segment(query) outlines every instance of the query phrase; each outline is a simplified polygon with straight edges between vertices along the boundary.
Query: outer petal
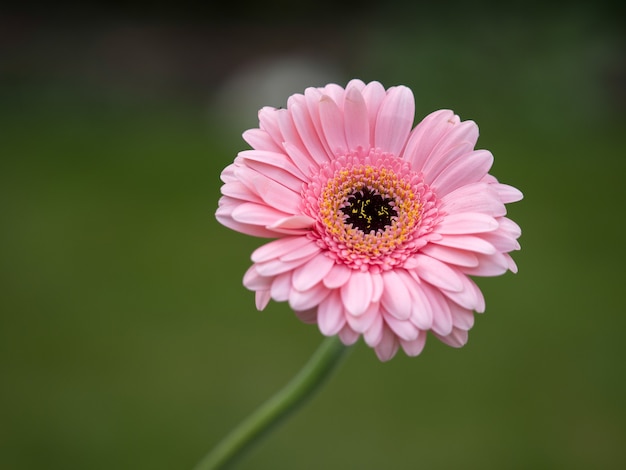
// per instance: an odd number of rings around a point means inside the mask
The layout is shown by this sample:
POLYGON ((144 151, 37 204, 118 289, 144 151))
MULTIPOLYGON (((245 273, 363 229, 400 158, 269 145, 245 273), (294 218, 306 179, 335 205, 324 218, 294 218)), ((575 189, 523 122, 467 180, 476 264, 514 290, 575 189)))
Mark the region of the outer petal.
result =
POLYGON ((493 163, 493 155, 489 152, 484 150, 480 150, 472 153, 461 159, 455 161, 438 176, 437 176, 430 186, 441 196, 442 196, 464 185, 477 182, 488 172, 493 163))
POLYGON ((376 321, 382 319, 382 315, 380 312, 380 305, 376 303, 372 303, 367 310, 363 314, 356 316, 347 312, 346 319, 351 328, 358 333, 363 333, 369 330, 376 321))
POLYGON ((445 263, 465 267, 475 267, 479 265, 477 254, 463 250, 432 244, 430 244, 421 249, 421 253, 429 256, 445 263))
POLYGON ((343 329, 337 334, 343 343, 347 346, 354 344, 358 339, 360 335, 349 327, 349 325, 344 325, 343 329))
POLYGON ((325 95, 321 97, 319 105, 320 117, 322 128, 330 149, 335 156, 345 155, 348 148, 345 137, 343 117, 342 113, 334 100, 329 96, 325 95))
POLYGON ((468 152, 473 149, 478 138, 478 128, 473 121, 464 121, 452 126, 441 138, 434 147, 430 155, 424 163, 423 170, 424 174, 438 174, 437 168, 442 169, 441 161, 450 150, 464 143, 468 152))
POLYGON ((370 144, 370 124, 368 118, 368 112, 366 103, 364 98, 360 91, 355 86, 351 87, 347 88, 344 106, 344 121, 346 141, 349 150, 355 150, 359 148, 368 149, 370 144))
POLYGON ((491 232, 498 229, 499 225, 494 217, 481 213, 464 212, 455 214, 446 215, 435 230, 442 234, 473 234, 487 232, 491 232))
POLYGON ((244 132, 242 136, 247 143, 253 148, 259 150, 264 150, 272 152, 281 152, 281 148, 272 138, 269 133, 264 130, 260 129, 251 129, 244 132))
POLYGON ((505 207, 497 193, 494 186, 483 182, 478 182, 462 186, 448 193, 441 198, 441 205, 440 209, 445 212, 451 214, 459 212, 475 212, 484 213, 496 217, 503 216, 507 213, 505 207))
POLYGON ((322 164, 328 161, 328 154, 321 142, 316 129, 305 102, 302 102, 294 97, 289 101, 288 106, 294 123, 300 137, 309 154, 314 159, 317 164, 322 164))
POLYGON ((459 348, 463 346, 467 343, 468 338, 468 334, 466 330, 461 330, 455 327, 450 334, 446 336, 442 336, 435 333, 435 335, 439 340, 452 347, 459 348))
POLYGON ((399 275, 395 271, 392 270, 383 272, 382 276, 384 284, 384 290, 381 298, 381 302, 384 308, 392 315, 401 320, 405 320, 409 318, 411 314, 411 298, 409 291, 399 275))
POLYGON ((389 88, 386 98, 383 101, 379 110, 376 121, 375 136, 375 146, 398 157, 401 153, 407 141, 408 136, 413 123, 415 106, 412 91, 406 87, 402 86, 389 88))
POLYGON ((261 311, 265 309, 271 299, 271 292, 268 290, 261 290, 255 292, 255 305, 257 310, 261 311))
POLYGON ((462 279, 464 275, 449 266, 445 263, 425 255, 416 255, 417 266, 414 271, 420 278, 433 285, 442 289, 454 292, 460 292, 464 287, 462 279))
POLYGON ((386 96, 386 92, 383 86, 378 82, 370 82, 365 87, 362 92, 368 111, 368 120, 370 124, 370 146, 375 148, 375 143, 374 139, 376 126, 376 118, 381 104, 386 96))
POLYGON ((242 223, 233 219, 232 215, 233 209, 239 205, 235 201, 229 198, 222 198, 220 201, 220 205, 217 210, 215 215, 217 220, 223 225, 237 232, 253 236, 269 238, 275 238, 277 234, 273 231, 269 230, 264 227, 253 224, 242 223))
POLYGON ((337 291, 332 291, 320 304, 318 310, 318 325, 320 332, 326 336, 333 336, 339 333, 344 326, 346 322, 343 305, 339 295, 337 291))
POLYGON ((330 271, 323 280, 324 285, 329 288, 338 288, 344 285, 350 278, 352 273, 351 269, 342 264, 335 264, 330 271))
POLYGON ((305 264, 294 270, 293 277, 293 285, 295 289, 302 291, 308 290, 323 279, 331 270, 335 263, 336 262, 322 253, 313 258, 305 264))
POLYGON ((331 292, 321 283, 306 291, 302 292, 292 288, 289 295, 289 304, 292 309, 297 310, 307 310, 318 306, 323 299, 331 292))
POLYGON ((267 261, 278 258, 294 251, 296 251, 315 243, 305 237, 297 236, 292 237, 287 237, 272 241, 256 249, 251 256, 252 261, 258 263, 267 261))
POLYGON ((399 347, 399 342, 396 336, 388 327, 384 327, 383 331, 382 338, 379 343, 375 348, 375 351, 379 359, 384 362, 392 359, 395 355, 399 347))
POLYGON ((418 329, 410 321, 406 320, 402 321, 397 319, 391 315, 387 314, 384 317, 384 321, 391 331, 395 333, 398 338, 408 341, 412 341, 418 338, 418 329))
POLYGON ((445 134, 449 132, 452 128, 459 123, 459 118, 451 110, 440 110, 432 113, 422 120, 411 133, 404 154, 404 158, 410 162, 412 167, 417 171, 422 171, 428 158, 437 144, 445 134))
POLYGON ((410 341, 400 340, 400 344, 402 348, 408 356, 414 357, 419 355, 422 351, 425 345, 427 335, 424 331, 419 331, 418 337, 414 340, 410 341))
POLYGON ((351 274, 350 280, 341 287, 341 297, 344 305, 347 311, 356 316, 363 314, 368 309, 373 297, 373 284, 370 274, 366 272, 357 271, 351 274))

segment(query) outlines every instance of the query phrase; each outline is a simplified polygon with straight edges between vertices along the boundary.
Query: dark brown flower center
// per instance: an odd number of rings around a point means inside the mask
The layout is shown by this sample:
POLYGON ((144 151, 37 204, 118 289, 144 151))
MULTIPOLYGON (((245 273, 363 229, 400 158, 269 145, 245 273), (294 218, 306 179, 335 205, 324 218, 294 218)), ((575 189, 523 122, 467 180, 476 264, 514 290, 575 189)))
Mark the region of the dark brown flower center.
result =
POLYGON ((346 216, 345 223, 350 224, 364 233, 383 231, 387 227, 391 225, 391 218, 397 216, 397 212, 391 204, 394 200, 389 198, 384 198, 377 192, 365 187, 356 191, 348 197, 346 206, 340 209, 346 216))

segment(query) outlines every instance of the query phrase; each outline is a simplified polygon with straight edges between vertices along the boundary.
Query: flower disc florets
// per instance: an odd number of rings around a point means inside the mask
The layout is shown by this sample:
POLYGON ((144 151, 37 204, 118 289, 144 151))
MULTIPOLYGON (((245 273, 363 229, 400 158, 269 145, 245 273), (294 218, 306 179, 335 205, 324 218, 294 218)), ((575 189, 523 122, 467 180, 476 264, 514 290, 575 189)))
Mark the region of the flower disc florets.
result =
POLYGON ((436 199, 420 176, 410 168, 408 162, 373 149, 367 156, 361 157, 357 154, 340 157, 323 166, 319 172, 303 190, 303 199, 306 203, 303 212, 317 220, 316 229, 309 235, 318 240, 318 245, 327 250, 332 258, 354 269, 379 271, 391 269, 402 263, 420 247, 419 238, 430 230, 437 216, 436 199))

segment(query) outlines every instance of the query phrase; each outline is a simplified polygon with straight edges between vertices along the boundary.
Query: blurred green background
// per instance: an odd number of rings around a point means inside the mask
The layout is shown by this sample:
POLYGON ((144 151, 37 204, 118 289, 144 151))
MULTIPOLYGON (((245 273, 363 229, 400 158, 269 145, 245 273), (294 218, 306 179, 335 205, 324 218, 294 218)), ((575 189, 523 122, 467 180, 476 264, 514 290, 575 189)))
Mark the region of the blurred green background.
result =
POLYGON ((478 317, 467 347, 457 351, 430 338, 422 356, 410 359, 401 354, 384 365, 360 342, 321 394, 240 462, 240 469, 626 469, 624 246, 626 65, 621 11, 602 3, 547 7, 532 3, 506 6, 456 2, 428 6, 396 2, 303 2, 297 10, 280 0, 263 4, 248 2, 187 10, 181 5, 106 4, 4 7, 0 12, 0 209, 0 469, 190 469, 220 437, 296 373, 322 340, 315 326, 302 325, 284 304, 273 303, 262 314, 254 310, 253 295, 240 285, 251 251, 263 241, 233 233, 214 222, 222 170, 245 145, 239 134, 256 123, 256 110, 263 105, 284 106, 288 94, 332 81, 344 84, 352 77, 410 86, 416 95, 418 119, 438 108, 452 108, 464 119, 474 119, 482 129, 478 147, 490 149, 496 157, 493 175, 523 190, 526 199, 510 207, 510 216, 522 226, 522 251, 514 254, 520 274, 478 280, 487 300, 487 313, 478 317))

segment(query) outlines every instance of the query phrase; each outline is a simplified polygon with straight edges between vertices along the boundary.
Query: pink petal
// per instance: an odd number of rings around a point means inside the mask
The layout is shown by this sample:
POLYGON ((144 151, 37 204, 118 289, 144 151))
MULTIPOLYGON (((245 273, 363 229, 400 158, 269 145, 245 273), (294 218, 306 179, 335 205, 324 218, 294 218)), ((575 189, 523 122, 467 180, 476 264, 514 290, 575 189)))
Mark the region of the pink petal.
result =
POLYGON ((478 139, 479 133, 477 125, 472 120, 463 121, 449 128, 449 132, 445 133, 437 143, 433 149, 431 154, 423 166, 425 174, 428 168, 432 168, 441 157, 451 149, 462 143, 466 143, 469 151, 473 149, 478 139))
POLYGON ((256 263, 256 268, 258 273, 263 276, 273 276, 289 271, 291 271, 304 264, 309 260, 316 255, 311 255, 295 260, 287 262, 276 259, 261 263, 256 263))
MULTIPOLYGON (((445 263, 466 267, 474 267, 478 265, 478 259, 475 253, 433 244, 429 244, 420 250, 422 253, 445 263)), ((410 269, 406 266, 405 264, 405 269, 410 269)))
POLYGON ((303 142, 293 121, 292 114, 286 109, 282 109, 279 114, 279 124, 281 132, 284 136, 284 140, 282 146, 291 158, 294 163, 304 175, 308 174, 308 171, 311 166, 317 166, 316 159, 312 158, 303 142))
POLYGON ((303 311, 294 311, 294 314, 303 322, 309 324, 317 324, 317 317, 318 317, 316 308, 315 308, 303 311))
POLYGON ((384 308, 392 315, 401 320, 405 320, 409 318, 411 314, 411 297, 405 284, 400 277, 395 271, 384 271, 382 275, 385 288, 381 297, 381 302, 384 308))
POLYGON ((455 269, 440 261, 425 255, 417 255, 413 258, 417 261, 417 265, 414 270, 420 278, 431 284, 439 288, 455 292, 461 291, 464 286, 462 280, 463 275, 455 269))
POLYGON ((496 230, 499 226, 498 222, 491 216, 481 213, 463 212, 465 213, 459 213, 446 215, 436 228, 437 232, 443 234, 466 234, 490 232, 496 230))
POLYGON ((505 184, 498 183, 493 185, 497 192, 500 198, 503 203, 512 203, 517 202, 523 199, 523 193, 516 188, 505 184))
POLYGON ((378 345, 375 347, 375 351, 380 361, 385 362, 393 358, 398 350, 399 346, 398 340, 388 327, 384 327, 383 332, 382 338, 378 345))
POLYGON ((301 181, 305 181, 306 179, 303 172, 298 168, 284 152, 277 152, 262 150, 245 150, 239 152, 238 156, 242 158, 249 166, 251 162, 256 162, 268 166, 275 167, 288 172, 297 178, 301 181))
POLYGON ((449 306, 449 301, 436 291, 433 291, 430 297, 432 303, 434 316, 433 317, 432 330, 436 333, 444 336, 450 334, 453 328, 453 320, 451 310, 449 306))
POLYGON ((287 153, 296 166, 305 174, 311 174, 311 168, 317 168, 319 165, 313 160, 309 158, 306 149, 304 151, 295 145, 290 142, 284 142, 284 148, 287 153))
POLYGON ((459 348, 465 345, 468 339, 468 335, 467 331, 454 328, 452 332, 446 336, 442 336, 435 333, 435 335, 439 340, 448 345, 452 347, 459 348))
POLYGON ((334 260, 322 253, 316 256, 306 263, 293 271, 293 287, 301 291, 304 291, 309 289, 322 280, 330 271, 335 264, 334 260))
POLYGON ((232 198, 250 202, 259 203, 263 202, 261 198, 256 193, 251 190, 246 186, 239 181, 232 181, 224 184, 221 188, 221 194, 232 198))
POLYGON ((265 205, 248 202, 237 205, 231 213, 231 217, 237 222, 256 225, 268 226, 284 218, 289 215, 265 205))
POLYGON ((273 278, 271 289, 271 297, 278 302, 283 302, 288 300, 291 289, 291 272, 285 272, 273 278))
POLYGON ((316 255, 320 253, 321 249, 316 243, 310 240, 310 243, 304 246, 295 252, 295 250, 280 256, 279 260, 286 262, 297 260, 304 258, 311 258, 311 255, 316 255))
POLYGON ((400 339, 400 344, 402 348, 407 355, 411 357, 415 357, 419 355, 422 351, 425 345, 426 339, 427 336, 425 332, 420 331, 418 336, 415 340, 407 341, 400 339))
POLYGON ((369 82, 362 91, 362 94, 368 110, 368 120, 370 124, 370 132, 369 130, 370 139, 369 146, 375 147, 374 139, 375 133, 376 119, 380 106, 386 95, 386 92, 383 86, 378 82, 369 82))
MULTIPOLYGON (((237 167, 240 166, 240 163, 234 163, 229 165, 223 169, 220 175, 220 179, 225 183, 235 182, 239 182, 238 178, 236 177, 234 173, 237 167)), ((235 162, 238 158, 237 156, 235 162)))
POLYGON ((276 181, 256 172, 250 172, 244 177, 242 175, 242 181, 245 185, 254 189, 255 193, 259 195, 266 204, 276 209, 288 214, 295 214, 299 212, 301 202, 301 198, 300 194, 295 192, 276 181))
POLYGON ((292 237, 287 237, 275 240, 265 244, 255 250, 251 256, 252 261, 258 263, 267 261, 278 258, 293 251, 297 251, 306 246, 314 242, 305 237, 297 236, 292 237))
POLYGON ((344 345, 349 346, 353 344, 358 340, 360 335, 356 332, 351 329, 348 325, 344 325, 342 329, 338 334, 339 338, 340 338, 344 345))
POLYGON ((503 253, 496 253, 492 255, 479 255, 479 266, 471 268, 464 268, 463 272, 469 275, 486 277, 491 276, 498 276, 503 274, 509 269, 509 264, 507 259, 503 253))
POLYGON ((260 291, 256 291, 255 294, 255 305, 257 309, 257 310, 261 311, 265 309, 271 299, 271 294, 269 290, 262 290, 260 291))
POLYGON ((293 289, 290 290, 289 299, 289 304, 292 309, 297 310, 306 310, 318 306, 322 300, 324 300, 331 291, 322 284, 321 283, 308 290, 303 292, 293 289))
POLYGON ((276 232, 291 235, 303 235, 309 232, 315 223, 314 219, 304 215, 296 215, 282 218, 267 226, 268 229, 272 229, 276 232))
POLYGON ((279 129, 278 122, 278 110, 272 107, 264 107, 258 112, 259 122, 259 126, 261 130, 267 132, 273 142, 279 147, 284 140, 284 139, 279 129))
POLYGON ((255 265, 253 265, 245 272, 243 279, 243 285, 248 289, 254 291, 265 290, 269 290, 271 286, 273 278, 267 277, 262 276, 257 273, 255 265))
POLYGON ((275 238, 277 234, 263 227, 238 222, 233 219, 231 215, 232 210, 225 207, 219 207, 215 213, 216 218, 222 225, 240 233, 258 237, 271 238, 275 238))
POLYGON ((432 288, 426 285, 421 285, 416 283, 411 290, 411 314, 410 321, 420 329, 425 331, 431 329, 434 315, 431 299, 430 301, 432 288))
POLYGON ((439 240, 431 242, 439 245, 486 254, 492 254, 497 252, 495 247, 480 237, 469 235, 445 235, 439 240))
POLYGON ((381 105, 376 120, 375 137, 375 147, 397 156, 401 155, 402 150, 406 144, 409 133, 413 124, 415 107, 415 104, 412 92, 409 88, 402 86, 389 88, 386 96, 381 105))
POLYGON ((500 227, 500 231, 504 232, 508 234, 513 238, 519 238, 521 235, 521 228, 513 221, 507 218, 498 218, 499 225, 500 227))
POLYGON ((360 92, 356 87, 348 85, 344 105, 344 120, 346 141, 349 150, 355 150, 359 148, 366 149, 370 147, 370 124, 368 118, 368 112, 365 100, 360 92))
POLYGON ((417 339, 418 335, 418 331, 416 327, 410 321, 406 320, 399 320, 393 316, 385 313, 384 318, 385 322, 390 329, 397 335, 399 339, 403 339, 409 341, 417 339))
POLYGON ((502 230, 498 230, 498 231, 481 235, 483 236, 481 237, 492 244, 498 251, 503 252, 508 252, 518 250, 521 248, 516 238, 507 233, 502 230))
POLYGON ((410 135, 404 154, 404 158, 410 162, 413 169, 417 171, 422 171, 428 158, 439 141, 453 127, 459 123, 459 119, 451 110, 440 110, 432 113, 425 117, 415 128, 410 135))
POLYGON ((432 182, 431 187, 438 194, 442 197, 452 191, 464 185, 477 182, 488 172, 493 163, 493 157, 491 153, 485 150, 479 150, 467 155, 467 156, 454 162, 447 168, 432 182))
POLYGON ((335 264, 327 275, 323 280, 324 285, 330 289, 334 289, 339 288, 345 284, 350 278, 353 270, 347 267, 343 264, 335 264))
POLYGON ((506 214, 506 209, 492 185, 482 182, 478 182, 462 186, 447 194, 440 199, 442 203, 440 210, 447 213, 466 212, 478 212, 487 214, 496 217, 502 216, 506 214))
POLYGON ((329 161, 327 152, 321 142, 305 103, 302 103, 290 100, 289 109, 296 128, 301 139, 308 152, 318 165, 329 161))
POLYGON ((462 291, 458 292, 453 292, 445 290, 439 291, 451 300, 455 302, 462 307, 480 313, 484 312, 485 308, 485 302, 482 293, 475 283, 467 277, 462 277, 463 281, 465 285, 462 291))
POLYGON ((504 254, 504 255, 508 262, 508 266, 510 271, 514 273, 516 273, 519 271, 515 262, 509 254, 504 254))
POLYGON ((449 302, 449 305, 452 316, 453 325, 457 328, 463 330, 467 330, 471 329, 474 324, 474 315, 471 310, 465 309, 459 306, 453 302, 449 302))
POLYGON ((246 181, 252 175, 256 175, 260 174, 274 181, 278 182, 284 186, 297 194, 300 194, 303 184, 303 177, 297 176, 283 168, 252 160, 245 161, 245 165, 237 168, 235 172, 236 177, 245 184, 249 186, 251 185, 246 181))
POLYGON ((341 288, 341 297, 347 311, 353 315, 357 316, 363 314, 367 309, 371 303, 373 292, 373 284, 369 272, 354 271, 348 281, 341 288))
POLYGON ((443 171, 453 163, 462 158, 464 158, 473 151, 473 146, 467 142, 459 142, 445 151, 446 152, 433 153, 426 163, 422 171, 425 177, 425 182, 430 185, 443 171))
POLYGON ((378 273, 371 273, 372 283, 373 285, 372 302, 379 302, 383 292, 384 288, 384 282, 381 275, 378 273))
POLYGON ((381 341, 383 336, 384 324, 382 316, 377 314, 369 328, 363 333, 364 340, 368 346, 372 347, 376 347, 381 341))
POLYGON ((341 112, 333 99, 324 94, 320 100, 319 107, 321 124, 330 149, 335 156, 345 155, 348 149, 345 136, 343 117, 341 112))
POLYGON ((321 93, 329 97, 342 109, 343 104, 343 100, 345 93, 345 89, 338 85, 334 83, 330 83, 321 89, 321 93))
POLYGON ((325 154, 327 159, 332 159, 333 154, 325 138, 320 116, 319 105, 323 92, 316 88, 306 88, 304 98, 307 110, 314 130, 325 154))
POLYGON ((280 153, 281 149, 279 145, 273 140, 269 133, 261 129, 251 129, 244 132, 243 135, 244 140, 254 149, 280 153))
POLYGON ((352 79, 347 83, 346 88, 346 90, 353 88, 359 91, 360 92, 362 92, 366 86, 366 85, 362 80, 358 79, 352 79))
POLYGON ((346 320, 343 311, 343 306, 339 294, 335 291, 334 291, 320 303, 318 310, 318 325, 320 332, 326 336, 335 336, 344 327, 346 320))
POLYGON ((368 308, 365 313, 357 316, 353 315, 346 311, 346 319, 348 323, 353 330, 357 332, 362 333, 369 329, 376 320, 377 318, 381 316, 379 312, 380 308, 379 304, 372 303, 368 308))

